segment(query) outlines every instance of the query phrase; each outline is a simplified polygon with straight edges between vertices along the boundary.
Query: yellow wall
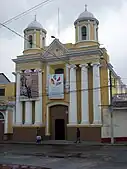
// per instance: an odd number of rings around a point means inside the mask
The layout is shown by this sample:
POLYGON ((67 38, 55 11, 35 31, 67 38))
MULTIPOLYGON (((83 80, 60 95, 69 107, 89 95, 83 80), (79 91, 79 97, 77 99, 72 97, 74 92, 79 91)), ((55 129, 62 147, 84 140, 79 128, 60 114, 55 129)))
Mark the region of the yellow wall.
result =
MULTIPOLYGON (((8 83, 7 85, 6 83, 5 92, 5 96, 9 97, 12 97, 12 101, 13 100, 15 100, 16 88, 16 87, 15 83, 8 83)), ((10 98, 10 99, 11 99, 11 98, 10 98)))
POLYGON ((30 62, 18 64, 16 64, 16 71, 19 71, 27 69, 35 69, 39 68, 37 69, 42 68, 42 63, 38 61, 36 62, 30 62))
POLYGON ((117 80, 112 74, 112 95, 117 94, 117 80))
MULTIPOLYGON (((37 31, 36 34, 36 47, 39 48, 40 48, 40 31, 37 31)), ((41 40, 42 40, 42 39, 41 38, 41 40)))
MULTIPOLYGON (((5 96, 3 97, 4 96, 0 96, 0 101, 4 102, 3 101, 7 104, 8 104, 8 101, 15 101, 15 97, 16 91, 15 83, 10 83, 6 84, 0 85, 0 88, 4 88, 5 90, 5 96)), ((13 112, 9 110, 8 113, 8 128, 7 129, 8 133, 13 133, 13 112)))
POLYGON ((13 112, 12 111, 8 111, 8 130, 7 128, 8 133, 13 133, 13 112))
POLYGON ((3 98, 5 102, 6 101, 11 100, 9 101, 14 100, 15 100, 15 83, 9 83, 7 84, 0 84, 0 88, 4 88, 5 90, 5 96, 0 96, 0 100, 3 100, 3 98))

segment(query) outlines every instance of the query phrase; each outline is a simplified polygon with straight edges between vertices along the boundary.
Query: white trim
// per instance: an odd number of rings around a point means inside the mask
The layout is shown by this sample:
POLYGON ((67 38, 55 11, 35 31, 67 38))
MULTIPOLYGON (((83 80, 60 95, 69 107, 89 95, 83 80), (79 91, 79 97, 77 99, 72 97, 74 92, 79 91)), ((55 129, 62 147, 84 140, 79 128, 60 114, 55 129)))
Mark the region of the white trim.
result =
POLYGON ((70 100, 69 115, 69 124, 77 124, 77 90, 76 86, 77 88, 76 83, 76 67, 75 65, 71 65, 72 67, 70 70, 70 100))
POLYGON ((87 27, 88 31, 87 40, 90 40, 91 38, 91 28, 90 21, 88 21, 88 26, 87 27))
POLYGON ((43 76, 42 72, 39 72, 38 75, 38 82, 39 96, 39 101, 36 101, 35 104, 35 125, 42 125, 43 119, 43 102, 42 104, 43 98, 42 93, 42 89, 43 85, 42 87, 43 81, 43 76))
POLYGON ((56 105, 60 105, 69 106, 69 103, 61 102, 54 102, 47 104, 47 106, 48 108, 56 105))
POLYGON ((6 110, 5 115, 5 121, 4 130, 4 134, 8 133, 8 110, 6 110))
POLYGON ((81 118, 82 116, 81 123, 84 124, 89 124, 89 103, 88 96, 89 98, 88 93, 88 64, 83 64, 85 65, 80 65, 81 67, 81 118))
MULTIPOLYGON (((99 46, 100 44, 100 43, 94 40, 81 40, 75 43, 76 44, 77 44, 81 42, 93 42, 98 43, 99 46)), ((88 45, 86 46, 87 45, 81 47, 93 47, 95 45, 88 45)))

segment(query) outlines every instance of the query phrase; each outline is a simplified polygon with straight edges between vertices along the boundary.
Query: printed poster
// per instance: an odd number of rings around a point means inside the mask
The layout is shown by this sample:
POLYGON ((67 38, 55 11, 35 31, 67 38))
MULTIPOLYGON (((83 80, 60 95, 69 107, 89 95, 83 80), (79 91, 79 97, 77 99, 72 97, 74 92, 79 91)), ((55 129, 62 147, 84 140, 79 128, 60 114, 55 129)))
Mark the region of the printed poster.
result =
POLYGON ((48 95, 49 99, 63 99, 64 97, 64 75, 62 74, 51 74, 53 75, 49 75, 48 81, 49 79, 48 92, 49 90, 48 95))

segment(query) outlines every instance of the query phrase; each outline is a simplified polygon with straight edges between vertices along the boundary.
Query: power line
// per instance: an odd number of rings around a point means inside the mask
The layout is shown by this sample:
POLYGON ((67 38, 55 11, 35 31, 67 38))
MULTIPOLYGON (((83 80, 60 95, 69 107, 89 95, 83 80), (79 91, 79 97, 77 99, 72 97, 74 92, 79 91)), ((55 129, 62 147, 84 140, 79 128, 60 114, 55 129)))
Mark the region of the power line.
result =
MULTIPOLYGON (((29 40, 23 36, 12 29, 5 25, 1 23, 0 24, 1 25, 7 29, 20 37, 29 42, 29 40)), ((55 55, 55 54, 50 52, 46 49, 44 48, 40 48, 41 47, 35 43, 31 43, 34 45, 37 45, 35 46, 41 49, 42 51, 42 49, 53 56, 60 60, 62 59, 60 57, 55 55)), ((66 61, 61 60, 66 64, 69 64, 70 65, 69 61, 65 60, 66 61)), ((44 57, 44 59, 45 59, 45 58, 44 57)), ((84 72, 85 72, 85 71, 84 70, 84 72)))
MULTIPOLYGON (((78 89, 66 92, 62 92, 59 94, 69 94, 73 92, 89 91, 97 90, 101 89, 108 88, 111 86, 109 85, 105 86, 103 86, 94 88, 82 89, 78 89)), ((45 92, 41 94, 37 97, 46 96, 50 96, 46 93, 48 92, 45 92)), ((16 98, 17 97, 22 97, 19 95, 20 96, 13 95, 15 96, 3 96, 6 97, 12 97, 16 98)), ((120 86, 119 84, 118 86, 120 86)))
MULTIPOLYGON (((20 34, 15 31, 7 26, 1 23, 0 24, 1 25, 7 29, 20 37, 29 42, 29 40, 28 39, 24 37, 20 34)), ((42 49, 53 56, 56 57, 56 58, 61 60, 61 58, 55 55, 55 54, 48 51, 46 50, 48 49, 40 48, 41 47, 36 44, 37 43, 32 43, 33 45, 37 45, 35 46, 39 48, 42 50, 42 49)), ((70 63, 66 61, 63 62, 66 63, 70 65, 70 63)))
MULTIPOLYGON (((22 17, 35 10, 47 4, 52 1, 54 0, 46 0, 36 5, 31 8, 30 8, 27 10, 17 15, 2 23, 3 24, 5 25, 10 23, 14 20, 16 20, 22 17)), ((0 28, 1 28, 1 27, 0 26, 0 28)))
MULTIPOLYGON (((24 36, 23 36, 10 28, 5 25, 1 23, 0 24, 1 25, 10 31, 17 35, 25 40, 27 40, 29 43, 28 39, 24 38, 24 36)), ((41 48, 45 51, 47 51, 47 53, 48 53, 60 60, 61 60, 61 58, 50 52, 43 48, 41 48)), ((110 81, 110 83, 112 79, 115 79, 111 77, 109 78, 111 79, 104 79, 110 81)), ((32 44, 35 45, 39 48, 41 49, 40 46, 39 46, 35 43, 32 44)), ((66 63, 70 65, 71 64, 67 61, 64 61, 64 63, 66 63)), ((99 77, 98 76, 98 78, 99 78, 99 77)), ((115 86, 116 88, 116 85, 115 86)), ((121 85, 120 84, 120 86, 121 86, 121 85)))
MULTIPOLYGON (((20 37, 29 42, 29 40, 20 34, 10 28, 4 24, 0 23, 0 25, 1 25, 7 29, 20 37)), ((45 51, 58 59, 61 60, 61 58, 55 55, 55 54, 48 51, 46 50, 48 49, 40 48, 40 46, 39 46, 35 43, 32 44, 37 46, 35 47, 37 47, 44 50, 45 51)), ((63 62, 69 64, 69 65, 71 64, 67 61, 63 61, 62 59, 63 62)), ((110 77, 110 81, 111 80, 114 78, 110 77)), ((107 62, 107 61, 106 60, 106 62, 107 62)), ((107 79, 106 78, 106 80, 107 80, 107 79)))

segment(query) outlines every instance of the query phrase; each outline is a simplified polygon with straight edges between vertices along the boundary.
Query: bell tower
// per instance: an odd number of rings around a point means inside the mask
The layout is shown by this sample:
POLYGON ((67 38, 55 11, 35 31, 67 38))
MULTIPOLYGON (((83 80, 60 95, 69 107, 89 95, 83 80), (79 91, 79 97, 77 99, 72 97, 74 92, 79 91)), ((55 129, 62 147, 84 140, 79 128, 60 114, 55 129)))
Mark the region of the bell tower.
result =
POLYGON ((47 32, 46 31, 42 26, 36 19, 36 14, 34 19, 35 20, 31 22, 24 31, 24 49, 23 53, 26 54, 37 53, 41 52, 44 48, 46 44, 46 36, 47 32))
POLYGON ((82 12, 74 23, 75 27, 75 41, 76 43, 81 42, 86 42, 91 41, 98 42, 98 28, 99 22, 94 16, 91 12, 88 12, 87 7, 87 5, 85 5, 85 9, 84 12, 82 12))

